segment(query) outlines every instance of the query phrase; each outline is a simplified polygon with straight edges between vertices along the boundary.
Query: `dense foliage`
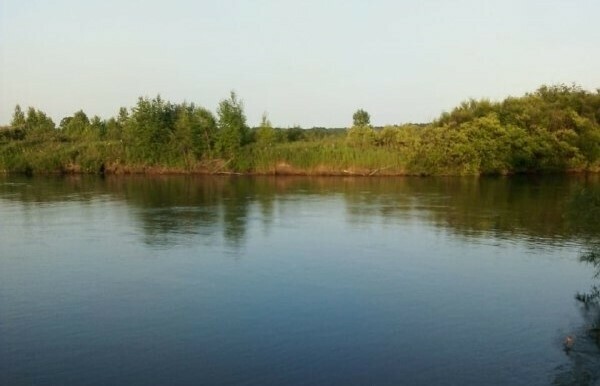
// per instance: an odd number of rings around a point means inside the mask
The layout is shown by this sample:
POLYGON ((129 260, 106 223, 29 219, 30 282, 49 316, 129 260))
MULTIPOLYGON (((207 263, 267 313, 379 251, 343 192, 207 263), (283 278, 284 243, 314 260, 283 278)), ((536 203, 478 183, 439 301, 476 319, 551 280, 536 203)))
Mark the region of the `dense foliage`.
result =
POLYGON ((140 98, 132 109, 121 108, 116 117, 104 120, 96 116, 89 118, 82 110, 62 119, 58 126, 44 113, 31 107, 24 111, 17 105, 10 125, 0 129, 0 171, 29 173, 110 172, 115 173, 138 172, 199 172, 208 173, 239 172, 301 174, 499 174, 531 172, 600 170, 600 90, 590 92, 576 86, 557 85, 543 87, 522 97, 510 97, 500 102, 485 100, 468 100, 428 125, 405 125, 373 128, 367 111, 360 109, 353 114, 353 126, 347 130, 318 128, 274 128, 265 114, 258 128, 248 128, 242 103, 234 92, 219 104, 216 116, 207 109, 189 103, 175 104, 159 98, 140 98))

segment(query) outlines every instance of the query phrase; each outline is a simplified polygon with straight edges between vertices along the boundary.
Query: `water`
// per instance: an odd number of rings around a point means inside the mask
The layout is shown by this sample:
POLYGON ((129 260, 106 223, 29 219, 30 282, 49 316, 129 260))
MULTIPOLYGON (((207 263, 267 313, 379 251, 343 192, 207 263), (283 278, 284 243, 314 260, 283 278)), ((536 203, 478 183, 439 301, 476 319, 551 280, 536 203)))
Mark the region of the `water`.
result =
POLYGON ((91 177, 0 177, 0 385, 204 384, 293 385, 323 384, 492 385, 594 384, 598 362, 597 347, 584 336, 590 318, 574 298, 575 293, 588 291, 595 282, 593 267, 579 262, 579 256, 600 237, 593 205, 600 181, 593 177, 435 178, 323 178, 91 177), (568 334, 577 335, 575 349, 567 355, 561 343, 568 334))

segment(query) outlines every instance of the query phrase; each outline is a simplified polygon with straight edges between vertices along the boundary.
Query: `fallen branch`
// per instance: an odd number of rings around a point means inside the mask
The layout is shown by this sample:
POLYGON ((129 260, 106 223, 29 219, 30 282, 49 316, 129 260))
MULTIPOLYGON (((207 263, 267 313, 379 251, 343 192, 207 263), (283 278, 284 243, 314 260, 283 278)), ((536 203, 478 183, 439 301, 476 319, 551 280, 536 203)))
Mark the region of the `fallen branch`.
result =
POLYGON ((381 168, 373 170, 373 171, 368 174, 368 176, 372 176, 377 173, 383 170, 385 170, 391 168, 391 166, 388 166, 381 168))

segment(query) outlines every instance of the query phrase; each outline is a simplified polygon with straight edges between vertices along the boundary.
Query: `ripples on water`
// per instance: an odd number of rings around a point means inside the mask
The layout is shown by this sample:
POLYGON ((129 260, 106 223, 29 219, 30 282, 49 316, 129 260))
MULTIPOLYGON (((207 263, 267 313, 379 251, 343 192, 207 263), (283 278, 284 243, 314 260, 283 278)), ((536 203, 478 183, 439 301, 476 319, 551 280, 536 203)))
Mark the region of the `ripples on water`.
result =
POLYGON ((584 331, 596 320, 575 301, 573 296, 594 286, 594 269, 578 261, 581 253, 597 243, 599 232, 593 198, 600 188, 597 177, 460 179, 456 178, 274 178, 114 177, 34 178, 4 177, 0 182, 0 384, 8 384, 344 384, 593 384, 597 379, 598 351, 584 331), (578 335, 575 349, 566 356, 561 344, 568 334, 578 335))

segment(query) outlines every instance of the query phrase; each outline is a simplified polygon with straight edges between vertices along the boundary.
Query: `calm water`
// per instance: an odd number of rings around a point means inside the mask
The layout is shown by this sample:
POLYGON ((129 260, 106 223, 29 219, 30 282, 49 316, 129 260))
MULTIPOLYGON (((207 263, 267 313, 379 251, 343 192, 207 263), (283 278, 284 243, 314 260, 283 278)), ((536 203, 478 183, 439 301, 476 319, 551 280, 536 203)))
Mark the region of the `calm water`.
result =
POLYGON ((107 177, 44 178, 0 177, 0 385, 206 384, 291 385, 308 384, 507 385, 594 384, 600 364, 597 347, 585 338, 591 317, 573 297, 597 284, 593 267, 580 262, 578 257, 599 239, 598 212, 600 181, 597 177, 464 179, 460 178, 277 178, 107 177), (561 345, 567 334, 577 335, 574 350, 567 355, 561 345))

